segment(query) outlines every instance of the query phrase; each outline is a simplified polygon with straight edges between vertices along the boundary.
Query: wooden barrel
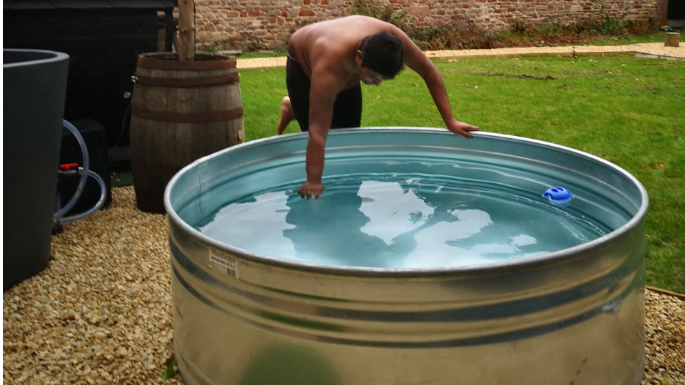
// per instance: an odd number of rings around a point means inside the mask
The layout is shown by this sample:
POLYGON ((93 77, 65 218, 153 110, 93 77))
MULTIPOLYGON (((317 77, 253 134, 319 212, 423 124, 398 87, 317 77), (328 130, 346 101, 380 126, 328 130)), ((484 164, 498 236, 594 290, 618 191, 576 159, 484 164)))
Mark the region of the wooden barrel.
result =
POLYGON ((235 57, 219 55, 196 55, 194 61, 179 61, 176 53, 145 53, 138 57, 131 111, 130 147, 132 173, 138 208, 142 211, 164 214, 163 197, 164 189, 171 178, 183 167, 199 158, 244 141, 243 114, 239 81, 235 57))

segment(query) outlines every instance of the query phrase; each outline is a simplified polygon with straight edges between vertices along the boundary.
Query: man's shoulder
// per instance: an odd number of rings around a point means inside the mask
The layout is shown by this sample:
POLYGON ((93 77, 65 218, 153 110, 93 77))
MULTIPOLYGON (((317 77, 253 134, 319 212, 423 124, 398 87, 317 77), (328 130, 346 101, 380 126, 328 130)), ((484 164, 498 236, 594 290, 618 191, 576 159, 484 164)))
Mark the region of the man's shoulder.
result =
POLYGON ((317 57, 321 59, 340 60, 346 58, 349 53, 354 50, 360 40, 356 37, 343 34, 323 34, 313 38, 309 43, 307 49, 311 57, 317 57))

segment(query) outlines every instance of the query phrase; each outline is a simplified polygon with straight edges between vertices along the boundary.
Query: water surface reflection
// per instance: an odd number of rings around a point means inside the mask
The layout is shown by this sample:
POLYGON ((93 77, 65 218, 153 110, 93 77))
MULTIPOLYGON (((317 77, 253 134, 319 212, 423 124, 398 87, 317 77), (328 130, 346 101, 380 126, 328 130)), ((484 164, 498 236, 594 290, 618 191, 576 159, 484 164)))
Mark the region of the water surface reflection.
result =
POLYGON ((303 201, 296 195, 287 191, 270 192, 258 195, 249 200, 230 204, 220 210, 212 221, 200 229, 203 233, 226 244, 253 252, 283 258, 332 265, 391 268, 418 268, 460 266, 491 263, 543 254, 585 242, 592 236, 585 229, 574 225, 568 217, 560 218, 551 211, 545 211, 519 200, 501 199, 495 195, 425 184, 420 179, 407 179, 399 181, 382 181, 366 180, 331 188, 318 200, 303 201))

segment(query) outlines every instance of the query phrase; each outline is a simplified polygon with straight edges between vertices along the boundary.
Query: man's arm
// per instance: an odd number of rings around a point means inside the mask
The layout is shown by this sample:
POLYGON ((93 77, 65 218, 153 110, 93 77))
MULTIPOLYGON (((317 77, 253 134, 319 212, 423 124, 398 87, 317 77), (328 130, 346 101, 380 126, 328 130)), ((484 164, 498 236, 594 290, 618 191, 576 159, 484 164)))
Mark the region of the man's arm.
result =
POLYGON ((469 131, 479 131, 478 127, 456 120, 453 115, 443 80, 438 70, 433 64, 425 55, 411 40, 404 32, 397 28, 394 34, 402 40, 404 49, 404 61, 407 66, 419 74, 423 79, 427 86, 437 108, 448 129, 454 133, 470 138, 469 131))
POLYGON ((303 198, 310 199, 312 194, 316 199, 323 193, 324 187, 321 182, 325 159, 325 144, 332 119, 334 103, 340 87, 340 82, 325 66, 320 65, 312 69, 310 96, 309 123, 309 137, 306 154, 306 164, 307 180, 299 190, 299 195, 303 198))

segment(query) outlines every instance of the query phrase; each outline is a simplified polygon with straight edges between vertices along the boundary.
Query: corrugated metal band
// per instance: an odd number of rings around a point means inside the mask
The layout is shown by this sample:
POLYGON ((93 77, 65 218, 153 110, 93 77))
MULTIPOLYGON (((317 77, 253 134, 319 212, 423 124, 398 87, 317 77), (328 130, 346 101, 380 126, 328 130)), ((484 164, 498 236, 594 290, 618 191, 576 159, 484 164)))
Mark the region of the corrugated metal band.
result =
POLYGON ((169 122, 192 123, 204 123, 224 121, 235 119, 243 116, 243 108, 241 107, 229 110, 192 114, 193 113, 186 114, 166 112, 153 111, 137 106, 132 106, 131 111, 132 115, 142 118, 152 120, 169 122))
POLYGON ((194 78, 162 78, 142 76, 137 76, 137 83, 141 85, 150 86, 186 88, 213 86, 225 85, 239 82, 239 73, 230 73, 232 74, 194 78))
POLYGON ((181 61, 177 59, 159 59, 147 57, 140 55, 137 61, 137 66, 142 68, 155 69, 178 70, 199 70, 222 69, 236 68, 236 60, 234 57, 224 58, 219 58, 215 60, 203 60, 181 61))

